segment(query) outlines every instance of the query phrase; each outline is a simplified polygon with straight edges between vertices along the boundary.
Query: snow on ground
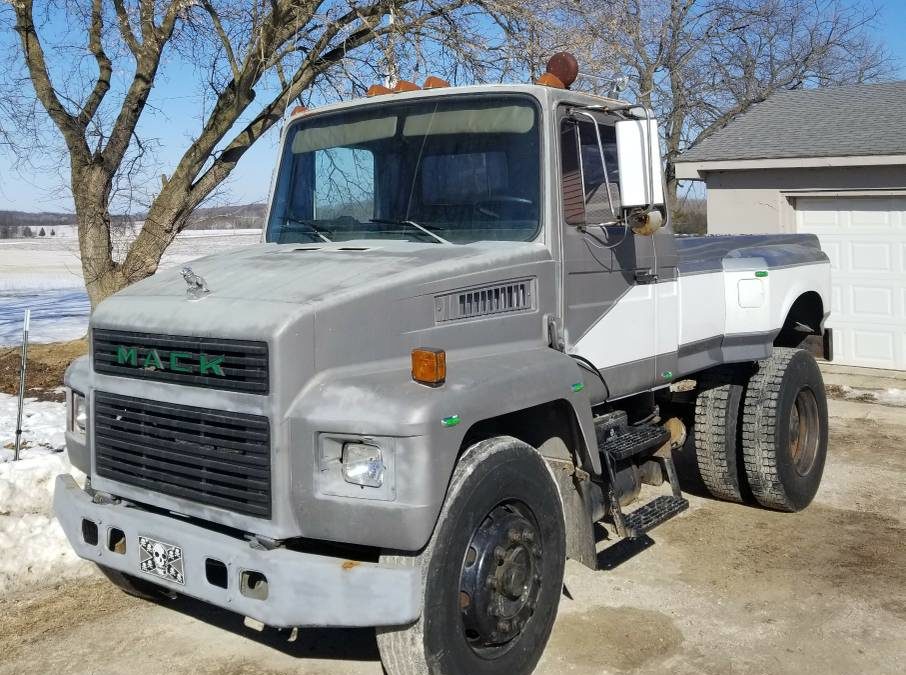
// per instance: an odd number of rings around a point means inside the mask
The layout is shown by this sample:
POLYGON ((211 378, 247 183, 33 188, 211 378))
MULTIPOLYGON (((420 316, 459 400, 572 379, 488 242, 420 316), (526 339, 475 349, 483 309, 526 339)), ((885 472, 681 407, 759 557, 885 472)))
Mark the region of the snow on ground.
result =
POLYGON ((29 337, 29 341, 40 343, 74 340, 81 337, 87 332, 87 318, 90 312, 90 303, 83 288, 48 288, 42 290, 30 289, 19 291, 0 291, 0 297, 3 303, 0 307, 0 346, 20 344, 22 335, 24 311, 27 307, 32 310, 29 337))
POLYGON ((828 385, 829 395, 839 398, 899 407, 906 407, 906 390, 897 388, 876 389, 872 389, 852 387, 848 385, 828 385))
POLYGON ((70 465, 64 449, 65 404, 29 399, 25 401, 23 424, 23 449, 18 462, 12 461, 17 405, 16 397, 0 393, 0 594, 88 573, 92 567, 76 556, 52 513, 52 494, 55 477, 61 473, 72 473, 81 484, 85 476, 70 465))
MULTIPOLYGON (((32 238, 0 242, 0 347, 20 343, 24 308, 32 308, 31 341, 40 343, 76 339, 86 334, 90 308, 82 276, 77 242, 70 238, 32 238)), ((256 243, 260 240, 261 230, 192 230, 181 233, 166 252, 161 262, 162 269, 180 265, 202 256, 256 243)), ((124 248, 121 242, 117 248, 124 248)))

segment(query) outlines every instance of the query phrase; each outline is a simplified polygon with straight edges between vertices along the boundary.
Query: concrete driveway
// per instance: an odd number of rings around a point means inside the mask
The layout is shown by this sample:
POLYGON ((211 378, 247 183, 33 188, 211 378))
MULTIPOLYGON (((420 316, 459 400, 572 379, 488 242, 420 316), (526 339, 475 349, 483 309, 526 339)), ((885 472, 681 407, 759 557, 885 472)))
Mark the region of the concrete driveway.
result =
MULTIPOLYGON (((543 674, 664 673, 906 673, 906 409, 849 401, 832 401, 831 447, 824 481, 815 503, 801 514, 782 514, 690 496, 691 510, 651 533, 651 538, 631 548, 619 543, 601 553, 602 571, 594 572, 569 561, 558 621, 538 672, 543 674)), ((161 606, 132 599, 97 578, 0 599, 0 673, 139 673, 143 675, 265 673, 379 674, 381 669, 373 636, 368 630, 303 630, 290 642, 287 633, 269 630, 259 633, 243 627, 242 618, 183 599, 161 606)))

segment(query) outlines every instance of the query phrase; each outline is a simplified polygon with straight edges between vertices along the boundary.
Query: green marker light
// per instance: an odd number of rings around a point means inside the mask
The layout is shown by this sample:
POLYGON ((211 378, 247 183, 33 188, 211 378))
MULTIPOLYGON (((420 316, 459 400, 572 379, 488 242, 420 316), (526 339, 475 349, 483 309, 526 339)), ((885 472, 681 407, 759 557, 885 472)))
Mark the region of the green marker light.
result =
POLYGON ((573 392, 579 392, 583 390, 584 389, 584 385, 582 382, 578 382, 570 386, 573 392))
POLYGON ((441 421, 442 426, 447 427, 453 427, 459 424, 461 420, 459 414, 455 414, 444 418, 441 421))
POLYGON ((768 271, 756 271, 755 273, 755 277, 757 278, 761 278, 768 277, 768 271))

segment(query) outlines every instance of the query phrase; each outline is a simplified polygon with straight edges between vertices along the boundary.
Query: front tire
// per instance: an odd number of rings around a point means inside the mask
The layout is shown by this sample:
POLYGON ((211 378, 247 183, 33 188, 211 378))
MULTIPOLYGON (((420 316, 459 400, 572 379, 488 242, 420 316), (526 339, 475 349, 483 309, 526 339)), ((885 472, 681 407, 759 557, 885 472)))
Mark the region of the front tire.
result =
POLYGON ((537 450, 514 438, 498 437, 479 442, 465 452, 455 470, 433 535, 420 555, 384 555, 381 560, 418 567, 422 573, 422 616, 410 626, 378 628, 376 638, 387 675, 493 675, 526 675, 531 673, 543 653, 555 619, 561 591, 566 551, 564 522, 559 491, 549 468, 537 450))
POLYGON ((764 507, 789 512, 802 510, 812 501, 820 484, 826 457, 828 438, 828 419, 826 395, 822 377, 814 357, 805 350, 789 348, 774 348, 772 356, 758 363, 758 368, 747 386, 743 415, 742 449, 748 483, 756 500, 764 507))

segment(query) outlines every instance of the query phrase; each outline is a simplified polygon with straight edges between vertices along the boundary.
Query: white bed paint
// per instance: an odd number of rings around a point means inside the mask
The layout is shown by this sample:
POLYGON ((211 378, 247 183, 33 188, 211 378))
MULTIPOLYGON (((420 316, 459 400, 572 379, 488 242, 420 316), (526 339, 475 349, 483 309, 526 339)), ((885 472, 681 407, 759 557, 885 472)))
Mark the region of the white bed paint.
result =
POLYGON ((655 296, 656 284, 635 285, 600 319, 575 343, 570 351, 588 359, 601 369, 655 356, 655 296))
POLYGON ((679 344, 688 344, 724 333, 726 321, 726 305, 723 287, 723 273, 718 272, 680 277, 678 282, 679 306, 679 344))
POLYGON ((761 259, 754 259, 749 269, 687 276, 673 282, 635 286, 576 343, 571 351, 587 358, 602 369, 676 351, 679 345, 726 335, 761 333, 780 330, 794 301, 805 292, 818 291, 827 307, 830 296, 830 268, 828 264, 817 264, 770 270, 767 277, 757 278, 754 273, 768 268, 761 259), (753 285, 757 282, 757 292, 753 292, 753 285))

